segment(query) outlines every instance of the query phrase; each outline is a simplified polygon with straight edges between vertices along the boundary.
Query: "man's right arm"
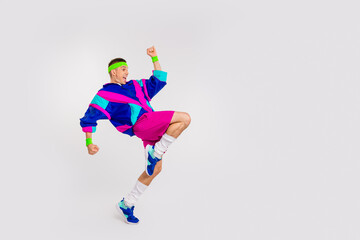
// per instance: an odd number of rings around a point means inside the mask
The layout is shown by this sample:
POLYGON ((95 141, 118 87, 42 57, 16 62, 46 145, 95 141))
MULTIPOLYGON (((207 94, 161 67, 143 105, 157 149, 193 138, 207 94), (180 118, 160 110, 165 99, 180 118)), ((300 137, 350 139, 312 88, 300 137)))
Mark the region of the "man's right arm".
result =
POLYGON ((83 118, 80 119, 80 124, 82 128, 83 132, 85 132, 86 142, 87 149, 89 154, 92 155, 96 154, 98 152, 99 148, 98 146, 92 143, 92 133, 96 132, 97 120, 103 119, 107 119, 107 116, 103 113, 97 109, 91 106, 89 106, 83 118))
MULTIPOLYGON (((99 147, 96 145, 92 143, 87 146, 88 150, 88 152, 90 155, 94 155, 95 154, 99 151, 99 147)), ((86 139, 90 139, 88 138, 92 139, 92 133, 90 132, 86 132, 85 135, 86 135, 86 139)))
POLYGON ((84 133, 86 134, 86 138, 92 138, 92 133, 88 132, 84 133))

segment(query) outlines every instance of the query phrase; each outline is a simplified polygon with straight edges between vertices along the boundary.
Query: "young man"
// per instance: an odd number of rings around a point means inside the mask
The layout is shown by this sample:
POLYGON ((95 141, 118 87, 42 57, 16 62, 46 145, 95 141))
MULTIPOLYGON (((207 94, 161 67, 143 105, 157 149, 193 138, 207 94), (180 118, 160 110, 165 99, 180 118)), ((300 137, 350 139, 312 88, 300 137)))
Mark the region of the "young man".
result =
POLYGON ((189 125, 191 120, 189 114, 184 112, 166 111, 155 111, 150 104, 151 99, 166 85, 167 73, 161 70, 156 51, 154 46, 147 49, 147 53, 152 59, 154 66, 153 74, 149 79, 133 80, 127 81, 128 73, 128 65, 124 59, 118 58, 111 60, 108 66, 108 70, 110 77, 110 83, 106 83, 97 93, 91 102, 83 118, 80 119, 80 124, 86 135, 86 144, 89 154, 94 155, 99 151, 99 147, 92 143, 92 135, 96 130, 97 120, 104 119, 109 119, 116 129, 121 132, 130 136, 136 136, 142 139, 145 150, 145 171, 140 175, 133 188, 121 201, 116 204, 116 207, 123 217, 125 222, 131 224, 136 224, 140 221, 133 215, 135 203, 150 184, 155 177, 160 173, 162 164, 162 157, 168 148, 176 139, 189 125))

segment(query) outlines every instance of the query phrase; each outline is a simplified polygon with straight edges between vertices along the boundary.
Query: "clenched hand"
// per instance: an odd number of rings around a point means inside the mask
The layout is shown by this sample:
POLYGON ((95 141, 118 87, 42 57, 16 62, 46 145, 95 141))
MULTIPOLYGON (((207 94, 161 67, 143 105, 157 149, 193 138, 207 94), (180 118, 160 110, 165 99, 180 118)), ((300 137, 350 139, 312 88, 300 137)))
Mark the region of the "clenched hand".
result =
POLYGON ((95 154, 99 151, 99 147, 98 146, 94 144, 91 144, 87 146, 88 150, 88 152, 90 155, 94 155, 95 154))
POLYGON ((151 47, 147 49, 147 54, 151 57, 157 56, 157 54, 156 50, 154 46, 151 47))

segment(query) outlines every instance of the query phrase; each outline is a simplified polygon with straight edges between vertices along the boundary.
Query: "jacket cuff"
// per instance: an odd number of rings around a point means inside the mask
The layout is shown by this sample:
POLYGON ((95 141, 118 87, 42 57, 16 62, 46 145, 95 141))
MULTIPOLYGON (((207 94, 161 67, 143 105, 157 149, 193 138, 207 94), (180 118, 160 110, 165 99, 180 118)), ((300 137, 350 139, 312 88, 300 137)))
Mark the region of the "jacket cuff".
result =
POLYGON ((83 132, 87 132, 94 133, 96 132, 96 127, 94 126, 89 126, 87 127, 83 127, 82 130, 83 132))
POLYGON ((153 75, 161 81, 164 82, 166 82, 167 78, 167 72, 159 70, 153 70, 153 75))

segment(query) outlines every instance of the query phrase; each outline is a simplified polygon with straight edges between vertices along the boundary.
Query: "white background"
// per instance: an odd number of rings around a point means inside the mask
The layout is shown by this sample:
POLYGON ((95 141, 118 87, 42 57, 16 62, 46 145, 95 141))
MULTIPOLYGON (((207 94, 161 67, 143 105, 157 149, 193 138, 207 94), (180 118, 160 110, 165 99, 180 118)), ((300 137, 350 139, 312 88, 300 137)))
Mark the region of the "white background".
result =
POLYGON ((0 9, 1 45, 1 164, 0 171, 1 203, 0 207, 1 239, 220 239, 315 239, 360 239, 359 147, 360 123, 360 51, 359 2, 355 1, 187 1, 16 1, 2 0, 0 9), (92 139, 101 149, 95 156, 88 155, 79 121, 96 92, 109 80, 106 69, 111 58, 122 57, 128 61, 131 79, 150 78, 153 65, 145 50, 152 45, 156 47, 162 69, 168 72, 168 85, 151 101, 155 110, 172 110, 189 112, 193 122, 164 155, 163 170, 146 191, 136 206, 135 214, 142 222, 135 227, 123 223, 115 211, 115 203, 130 191, 145 167, 141 139, 121 134, 107 121, 101 120, 92 139))

